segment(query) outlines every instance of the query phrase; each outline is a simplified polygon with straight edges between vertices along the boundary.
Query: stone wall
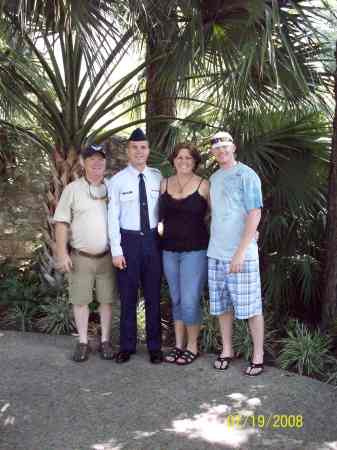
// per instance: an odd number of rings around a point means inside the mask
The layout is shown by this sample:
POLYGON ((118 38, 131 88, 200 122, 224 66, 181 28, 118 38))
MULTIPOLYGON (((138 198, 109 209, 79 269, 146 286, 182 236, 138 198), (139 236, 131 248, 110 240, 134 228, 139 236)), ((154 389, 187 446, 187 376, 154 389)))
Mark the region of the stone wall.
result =
POLYGON ((41 236, 41 230, 42 218, 44 213, 41 204, 43 188, 38 189, 30 183, 18 177, 11 185, 3 182, 0 185, 0 260, 6 258, 19 259, 31 256, 33 251, 41 236))
MULTIPOLYGON (((3 171, 0 177, 0 262, 6 259, 14 260, 23 259, 31 257, 34 250, 41 242, 43 220, 46 214, 42 205, 50 173, 50 162, 40 151, 31 149, 29 157, 25 151, 25 157, 19 154, 15 164, 3 171)), ((126 153, 122 141, 115 140, 108 144, 108 177, 126 165, 126 153)))

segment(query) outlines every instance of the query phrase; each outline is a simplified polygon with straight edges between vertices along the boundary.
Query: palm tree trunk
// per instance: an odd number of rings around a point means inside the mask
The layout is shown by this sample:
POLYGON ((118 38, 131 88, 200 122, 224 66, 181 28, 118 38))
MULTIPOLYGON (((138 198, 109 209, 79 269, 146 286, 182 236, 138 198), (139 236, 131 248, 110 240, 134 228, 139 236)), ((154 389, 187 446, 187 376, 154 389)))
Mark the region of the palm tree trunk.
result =
POLYGON ((63 276, 55 270, 55 263, 54 258, 56 253, 55 230, 54 224, 52 219, 63 190, 69 182, 73 181, 81 175, 82 170, 79 164, 78 152, 73 148, 66 150, 55 146, 51 160, 51 175, 49 185, 47 188, 46 199, 43 204, 46 215, 46 219, 44 223, 42 231, 43 235, 43 242, 42 251, 40 254, 40 267, 43 278, 51 285, 61 289, 63 286, 63 276))
MULTIPOLYGON (((147 47, 146 60, 148 61, 146 69, 147 88, 146 111, 146 125, 147 135, 151 148, 161 151, 166 148, 166 143, 168 142, 170 130, 170 124, 176 116, 176 101, 177 81, 174 69, 170 63, 170 53, 175 45, 175 38, 178 32, 176 23, 173 17, 174 11, 171 10, 170 2, 160 2, 161 9, 160 14, 163 18, 160 22, 146 31, 147 37, 147 47), (161 57, 165 56, 164 61, 161 57)), ((160 13, 156 10, 155 15, 160 13)))
POLYGON ((0 176, 7 177, 11 176, 11 171, 15 165, 15 155, 13 151, 9 147, 8 131, 4 128, 0 128, 0 176))
MULTIPOLYGON (((322 324, 324 328, 329 326, 332 322, 336 320, 337 314, 337 68, 334 77, 335 109, 335 114, 333 124, 333 132, 331 153, 330 162, 329 187, 328 192, 328 207, 326 231, 325 242, 325 250, 322 268, 323 296, 322 297, 322 324)), ((335 54, 337 62, 337 41, 335 54)))

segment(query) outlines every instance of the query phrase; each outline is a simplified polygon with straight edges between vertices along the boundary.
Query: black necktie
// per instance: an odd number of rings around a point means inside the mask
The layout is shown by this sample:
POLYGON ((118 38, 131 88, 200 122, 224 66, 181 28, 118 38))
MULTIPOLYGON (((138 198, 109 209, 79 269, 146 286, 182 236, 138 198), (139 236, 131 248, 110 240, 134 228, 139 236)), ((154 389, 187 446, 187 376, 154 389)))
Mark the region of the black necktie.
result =
POLYGON ((140 212, 140 222, 141 232, 145 233, 147 231, 150 229, 149 221, 148 206, 147 199, 146 190, 143 173, 139 173, 139 190, 140 212))

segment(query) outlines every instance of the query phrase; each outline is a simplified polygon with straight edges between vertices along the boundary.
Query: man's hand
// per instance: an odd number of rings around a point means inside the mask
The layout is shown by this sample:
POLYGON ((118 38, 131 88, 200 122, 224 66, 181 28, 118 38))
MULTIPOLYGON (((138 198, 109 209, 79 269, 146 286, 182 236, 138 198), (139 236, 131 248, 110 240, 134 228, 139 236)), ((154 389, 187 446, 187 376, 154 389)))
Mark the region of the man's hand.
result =
POLYGON ((241 272, 243 268, 244 258, 244 253, 237 251, 234 255, 231 261, 230 266, 230 273, 236 273, 241 272))
POLYGON ((112 259, 113 265, 117 268, 121 270, 125 269, 127 266, 125 258, 123 255, 119 255, 121 256, 114 256, 112 259))
POLYGON ((64 253, 57 257, 56 265, 56 269, 62 272, 69 272, 72 270, 73 266, 72 261, 68 253, 64 253))

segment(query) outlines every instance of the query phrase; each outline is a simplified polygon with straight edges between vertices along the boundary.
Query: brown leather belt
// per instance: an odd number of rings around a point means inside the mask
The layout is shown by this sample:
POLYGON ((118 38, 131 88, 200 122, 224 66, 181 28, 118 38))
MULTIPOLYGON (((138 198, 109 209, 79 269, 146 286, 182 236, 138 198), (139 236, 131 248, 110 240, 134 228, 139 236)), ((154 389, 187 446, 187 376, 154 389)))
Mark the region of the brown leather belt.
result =
POLYGON ((95 259, 104 257, 110 253, 110 250, 107 250, 101 253, 97 254, 92 254, 79 250, 72 248, 71 251, 74 255, 75 254, 89 258, 95 259))

